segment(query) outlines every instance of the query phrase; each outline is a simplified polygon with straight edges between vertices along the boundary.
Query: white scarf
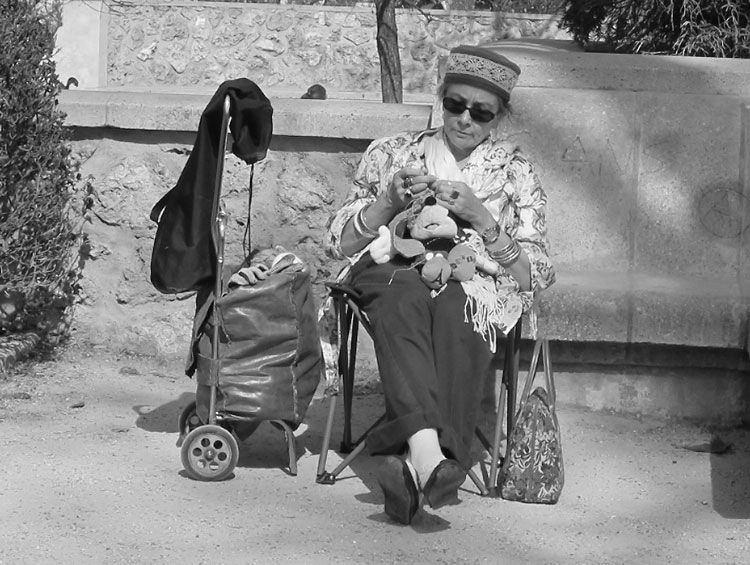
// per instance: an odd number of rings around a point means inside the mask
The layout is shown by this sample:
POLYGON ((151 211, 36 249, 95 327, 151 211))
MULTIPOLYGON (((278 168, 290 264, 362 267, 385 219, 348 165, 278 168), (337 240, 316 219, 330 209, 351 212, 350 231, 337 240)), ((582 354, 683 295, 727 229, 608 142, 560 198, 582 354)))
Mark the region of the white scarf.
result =
MULTIPOLYGON (((465 321, 472 321, 474 328, 488 343, 492 352, 495 353, 498 328, 509 328, 513 326, 508 319, 508 315, 514 316, 513 312, 506 312, 506 303, 499 299, 495 280, 478 272, 471 280, 461 283, 467 297, 465 312, 465 321)), ((425 161, 428 172, 442 180, 462 182, 474 189, 472 181, 460 168, 444 139, 443 128, 439 128, 434 135, 423 137, 425 161)), ((473 230, 468 230, 470 235, 468 243, 476 253, 487 256, 481 237, 473 230)), ((517 304, 513 304, 511 310, 520 308, 520 299, 517 304)))

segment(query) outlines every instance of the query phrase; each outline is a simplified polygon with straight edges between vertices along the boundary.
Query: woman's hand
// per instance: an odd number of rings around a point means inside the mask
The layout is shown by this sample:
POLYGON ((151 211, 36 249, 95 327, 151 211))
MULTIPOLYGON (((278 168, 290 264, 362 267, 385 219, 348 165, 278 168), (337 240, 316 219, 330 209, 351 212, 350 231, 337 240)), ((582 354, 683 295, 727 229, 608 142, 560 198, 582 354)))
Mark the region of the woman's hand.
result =
POLYGON ((435 196, 438 204, 446 208, 456 216, 470 223, 473 227, 479 231, 490 225, 493 220, 489 212, 475 195, 471 188, 463 182, 455 181, 437 180, 432 186, 435 192, 435 196))
POLYGON ((386 194, 386 199, 390 207, 399 210, 405 208, 414 197, 430 187, 436 180, 436 176, 426 174, 423 169, 406 167, 399 170, 392 179, 386 194))

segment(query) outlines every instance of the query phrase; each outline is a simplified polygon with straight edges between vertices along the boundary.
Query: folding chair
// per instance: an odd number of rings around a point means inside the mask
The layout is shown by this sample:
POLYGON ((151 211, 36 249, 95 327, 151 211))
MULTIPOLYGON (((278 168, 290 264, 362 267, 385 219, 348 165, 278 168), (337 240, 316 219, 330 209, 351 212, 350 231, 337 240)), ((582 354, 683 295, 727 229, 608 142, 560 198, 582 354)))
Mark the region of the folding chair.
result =
MULTIPOLYGON (((372 339, 373 333, 369 321, 359 305, 357 292, 347 285, 327 282, 337 315, 339 334, 339 344, 338 371, 344 403, 343 435, 339 452, 347 455, 331 472, 326 471, 327 455, 329 451, 338 394, 331 395, 327 421, 317 469, 317 482, 323 484, 334 484, 337 478, 365 448, 368 434, 386 418, 384 413, 357 439, 352 441, 352 422, 353 394, 359 327, 363 327, 372 339)), ((472 469, 467 473, 482 496, 497 496, 497 479, 502 460, 500 456, 500 444, 502 440, 502 427, 503 413, 507 411, 506 430, 512 430, 514 423, 520 353, 521 319, 509 333, 506 339, 501 382, 496 404, 496 420, 493 438, 491 443, 477 426, 475 432, 479 440, 490 455, 490 469, 488 474, 482 464, 483 482, 472 469)), ((509 449, 506 444, 506 456, 509 449)))

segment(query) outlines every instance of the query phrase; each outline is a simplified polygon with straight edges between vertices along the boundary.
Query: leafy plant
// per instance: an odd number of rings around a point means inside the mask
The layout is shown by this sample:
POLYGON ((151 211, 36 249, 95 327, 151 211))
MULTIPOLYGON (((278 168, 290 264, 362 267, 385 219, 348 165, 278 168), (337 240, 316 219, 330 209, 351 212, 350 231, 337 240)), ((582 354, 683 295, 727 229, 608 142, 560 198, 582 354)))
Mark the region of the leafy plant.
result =
POLYGON ((560 26, 570 32, 576 41, 590 48, 597 44, 599 49, 627 53, 653 53, 731 58, 750 58, 750 3, 746 0, 565 0, 560 26))
POLYGON ((79 230, 75 225, 80 216, 74 209, 74 193, 77 176, 63 122, 65 116, 57 109, 57 98, 60 88, 53 58, 55 31, 60 25, 60 4, 56 1, 34 0, 1 0, 0 5, 0 334, 31 329, 45 333, 58 327, 75 298, 80 271, 78 264, 79 230))

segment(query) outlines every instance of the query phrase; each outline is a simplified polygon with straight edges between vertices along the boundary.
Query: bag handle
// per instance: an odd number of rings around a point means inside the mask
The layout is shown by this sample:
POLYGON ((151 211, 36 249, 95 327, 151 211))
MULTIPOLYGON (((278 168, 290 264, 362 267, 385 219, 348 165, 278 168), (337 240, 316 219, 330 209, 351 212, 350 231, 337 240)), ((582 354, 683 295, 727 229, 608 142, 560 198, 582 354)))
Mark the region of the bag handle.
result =
POLYGON ((516 416, 516 420, 520 414, 521 408, 530 395, 533 382, 538 372, 539 358, 542 358, 543 371, 545 376, 545 382, 550 402, 550 408, 555 409, 556 395, 551 365, 549 358, 549 342, 543 338, 538 338, 535 343, 530 364, 523 391, 520 397, 516 416))
POLYGON ((551 364, 549 342, 547 339, 543 339, 542 347, 543 353, 543 368, 548 389, 549 396, 551 404, 551 408, 554 409, 556 402, 556 391, 554 383, 553 373, 551 364))
POLYGON ((161 218, 161 214, 164 209, 171 194, 172 190, 170 190, 160 198, 158 202, 154 205, 150 213, 150 218, 154 223, 159 223, 161 218))

